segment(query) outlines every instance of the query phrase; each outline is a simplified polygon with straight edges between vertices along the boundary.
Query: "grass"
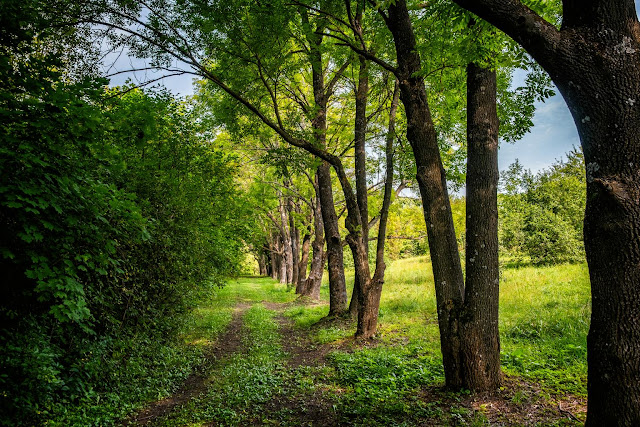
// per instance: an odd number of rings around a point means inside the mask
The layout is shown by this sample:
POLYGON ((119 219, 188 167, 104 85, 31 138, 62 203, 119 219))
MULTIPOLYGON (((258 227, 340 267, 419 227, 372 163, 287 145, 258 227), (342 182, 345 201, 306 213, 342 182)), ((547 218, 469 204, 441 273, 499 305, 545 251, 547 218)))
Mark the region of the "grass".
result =
MULTIPOLYGON (((284 426, 301 425, 301 414, 318 402, 333 421, 343 425, 414 425, 426 422, 437 425, 489 425, 492 404, 487 402, 472 406, 469 393, 449 393, 440 388, 444 384, 432 277, 427 259, 422 257, 391 262, 388 268, 380 307, 379 332, 376 340, 365 345, 352 341, 355 322, 318 323, 328 312, 326 282, 321 293, 321 302, 312 304, 292 303, 297 297, 286 286, 269 279, 244 278, 230 282, 225 288, 217 290, 206 304, 195 310, 189 334, 184 337, 190 345, 201 346, 210 343, 223 332, 231 318, 233 307, 240 303, 250 306, 243 316, 243 344, 237 352, 224 357, 211 367, 207 391, 155 424, 169 426, 201 426, 214 422, 220 425, 270 424, 284 426), (275 313, 262 303, 291 303, 282 306, 283 314, 293 320, 298 331, 309 336, 313 346, 333 346, 326 359, 326 365, 292 368, 287 366, 275 313)), ((542 400, 548 404, 539 414, 539 425, 577 425, 575 421, 546 418, 564 395, 580 397, 586 395, 586 339, 590 310, 589 282, 586 265, 563 265, 548 267, 512 266, 503 266, 501 274, 500 319, 503 370, 509 375, 501 402, 527 414, 542 400)), ((498 421, 511 425, 512 412, 498 421)), ((523 418, 515 424, 529 422, 523 418)), ((353 283, 352 274, 346 283, 353 283)))
MULTIPOLYGON (((344 422, 355 423, 356 419, 364 424, 399 423, 399 419, 412 420, 440 416, 438 422, 456 424, 456 418, 465 418, 470 425, 484 425, 482 412, 465 415, 466 408, 441 414, 437 406, 430 406, 415 398, 421 388, 443 385, 433 277, 426 257, 393 261, 387 270, 381 301, 377 344, 375 348, 360 348, 351 353, 334 352, 330 361, 336 373, 333 381, 344 390, 337 405, 344 422)), ((546 267, 520 266, 503 266, 501 272, 500 317, 502 367, 506 374, 537 384, 535 393, 545 395, 550 399, 567 395, 586 397, 586 341, 590 312, 590 296, 587 266, 566 264, 546 267)), ((319 328, 310 326, 327 313, 327 306, 310 308, 296 307, 285 312, 301 328, 308 328, 318 344, 341 342, 353 335, 355 324, 329 325, 319 328)), ((514 401, 520 401, 534 392, 515 390, 514 401)))
POLYGON ((273 312, 266 309, 261 305, 255 305, 245 313, 243 320, 246 331, 243 341, 243 349, 240 353, 229 355, 229 359, 217 365, 213 371, 209 372, 210 382, 208 392, 192 400, 160 425, 198 425, 212 421, 225 425, 245 425, 253 421, 261 406, 270 400, 278 391, 285 379, 282 363, 285 356, 279 345, 280 338, 277 326, 273 320, 273 312))

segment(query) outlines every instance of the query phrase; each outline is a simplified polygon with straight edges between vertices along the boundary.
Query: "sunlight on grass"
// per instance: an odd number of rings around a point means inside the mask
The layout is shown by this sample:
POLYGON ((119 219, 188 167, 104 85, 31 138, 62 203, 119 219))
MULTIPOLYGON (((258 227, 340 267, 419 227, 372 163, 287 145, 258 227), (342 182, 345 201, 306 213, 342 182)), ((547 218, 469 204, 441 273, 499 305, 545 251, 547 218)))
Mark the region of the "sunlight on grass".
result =
MULTIPOLYGON (((590 310, 590 296, 588 272, 586 264, 567 264, 543 267, 509 264, 501 267, 500 318, 503 369, 507 372, 535 380, 559 393, 570 393, 581 395, 586 394, 586 336, 589 328, 590 310)), ((439 354, 439 336, 433 278, 428 257, 419 257, 390 262, 386 272, 380 308, 378 337, 386 345, 396 345, 400 343, 412 343, 422 346, 425 352, 439 354)), ((322 328, 316 332, 315 339, 320 343, 328 343, 342 340, 354 333, 355 324, 351 330, 332 326, 322 328)), ((308 310, 303 307, 296 307, 295 311, 287 312, 302 327, 309 327, 315 319, 322 317, 322 309, 316 307, 308 310)), ((349 272, 347 281, 349 292, 353 285, 353 273, 349 272)), ((328 300, 326 277, 321 295, 328 300)))
MULTIPOLYGON (((324 282, 320 302, 296 301, 297 296, 284 285, 267 278, 241 278, 216 291, 207 305, 196 310, 192 339, 200 346, 221 333, 229 322, 236 304, 253 303, 243 317, 244 328, 242 350, 221 360, 212 372, 208 391, 165 420, 166 425, 197 425, 215 420, 224 424, 273 423, 277 425, 296 425, 296 413, 287 405, 268 413, 264 410, 274 401, 303 401, 319 393, 330 401, 338 424, 350 425, 415 425, 427 420, 438 425, 486 425, 487 419, 484 413, 453 404, 447 411, 440 408, 438 400, 424 399, 424 391, 443 386, 444 380, 440 348, 433 279, 428 257, 392 261, 388 267, 381 301, 377 339, 364 343, 354 343, 355 322, 344 318, 333 322, 321 320, 328 314, 328 284, 324 282), (282 306, 284 315, 295 322, 296 327, 307 331, 314 345, 332 345, 324 365, 287 369, 273 309, 269 310, 262 303, 293 303, 282 306)), ((586 392, 586 345, 590 308, 589 280, 586 265, 537 266, 503 266, 501 273, 500 320, 503 370, 508 374, 533 382, 541 399, 553 402, 554 397, 566 394, 584 396, 586 392)), ((347 284, 350 291, 353 285, 353 272, 348 272, 347 284)), ((447 399, 459 399, 464 393, 447 393, 447 399)), ((525 398, 516 391, 512 398, 514 402, 525 398)))

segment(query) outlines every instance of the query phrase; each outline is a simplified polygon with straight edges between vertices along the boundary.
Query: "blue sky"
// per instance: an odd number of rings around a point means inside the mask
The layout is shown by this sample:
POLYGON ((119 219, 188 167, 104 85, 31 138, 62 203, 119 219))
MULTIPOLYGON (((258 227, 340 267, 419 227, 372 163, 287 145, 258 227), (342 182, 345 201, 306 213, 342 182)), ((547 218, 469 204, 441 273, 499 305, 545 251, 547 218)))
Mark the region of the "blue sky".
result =
MULTIPOLYGON (((567 106, 562 97, 558 94, 542 103, 537 101, 535 115, 533 119, 534 126, 522 139, 513 144, 501 143, 499 151, 499 169, 504 170, 517 159, 526 168, 535 172, 548 167, 552 163, 563 158, 565 153, 571 150, 573 146, 579 147, 580 143, 576 128, 567 106)), ((513 82, 517 86, 518 82, 513 82)))

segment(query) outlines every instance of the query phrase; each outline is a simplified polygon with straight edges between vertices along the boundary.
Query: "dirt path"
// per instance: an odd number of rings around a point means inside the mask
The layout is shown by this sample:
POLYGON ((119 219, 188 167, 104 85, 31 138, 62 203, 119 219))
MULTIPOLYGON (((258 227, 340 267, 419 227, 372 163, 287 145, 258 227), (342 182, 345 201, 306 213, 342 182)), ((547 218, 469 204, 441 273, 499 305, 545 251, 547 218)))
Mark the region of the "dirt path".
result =
POLYGON ((235 307, 232 318, 225 332, 205 350, 203 363, 190 375, 177 392, 168 397, 153 403, 140 411, 123 423, 123 425, 134 425, 138 426, 153 425, 155 421, 168 415, 176 408, 184 404, 193 398, 206 391, 208 380, 207 373, 211 367, 223 358, 227 358, 239 351, 242 343, 243 314, 251 305, 242 303, 235 307))
MULTIPOLYGON (((296 328, 293 320, 281 314, 291 303, 283 304, 263 302, 265 307, 277 313, 275 319, 279 326, 281 337, 281 347, 288 354, 287 365, 289 369, 294 370, 301 368, 318 368, 325 365, 327 361, 327 355, 336 348, 328 344, 318 345, 311 340, 307 332, 296 328)), ((290 398, 283 394, 273 399, 265 409, 274 413, 285 409, 290 412, 291 419, 295 419, 296 425, 303 426, 325 427, 338 425, 337 417, 333 408, 333 398, 320 390, 315 391, 305 396, 303 400, 290 398)))
MULTIPOLYGON (((380 344, 375 342, 365 343, 349 340, 336 344, 317 344, 311 337, 314 329, 297 328, 291 318, 284 315, 286 309, 299 303, 273 303, 261 301, 265 308, 274 312, 281 339, 280 346, 287 354, 283 367, 286 371, 285 378, 267 401, 262 401, 245 413, 244 425, 263 425, 267 423, 290 426, 315 426, 322 427, 352 424, 358 421, 339 411, 341 397, 323 380, 327 372, 322 369, 332 361, 327 356, 335 350, 351 352, 355 349, 380 344), (301 386, 300 378, 313 382, 313 386, 301 386)), ((463 425, 481 421, 490 425, 577 425, 576 414, 583 414, 585 410, 584 399, 578 399, 571 396, 547 397, 538 386, 516 377, 504 377, 504 387, 492 393, 466 394, 453 394, 437 386, 422 387, 416 398, 430 407, 432 412, 442 414, 405 420, 411 425, 430 426, 463 425)), ((252 304, 244 303, 236 306, 232 319, 224 333, 206 350, 204 363, 189 377, 178 391, 171 396, 153 403, 127 420, 123 425, 154 425, 191 400, 201 395, 212 385, 209 380, 212 370, 225 365, 224 361, 244 351, 243 342, 247 333, 243 325, 244 313, 252 304)), ((206 425, 211 426, 224 425, 224 419, 217 420, 213 418, 206 425)), ((229 411, 242 410, 231 405, 229 411)), ((377 408, 382 414, 385 408, 377 408)))

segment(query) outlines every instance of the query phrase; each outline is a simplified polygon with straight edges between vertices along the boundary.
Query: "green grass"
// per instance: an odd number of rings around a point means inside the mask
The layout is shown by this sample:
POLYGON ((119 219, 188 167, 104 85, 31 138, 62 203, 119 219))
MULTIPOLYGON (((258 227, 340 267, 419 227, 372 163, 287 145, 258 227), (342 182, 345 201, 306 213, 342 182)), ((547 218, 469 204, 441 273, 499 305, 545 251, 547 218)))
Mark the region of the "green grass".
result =
MULTIPOLYGON (((590 297, 588 272, 585 264, 564 264, 546 267, 503 265, 501 269, 500 318, 503 369, 508 373, 536 381, 553 394, 571 393, 578 395, 586 395, 586 337, 589 325, 590 309, 590 297)), ((386 273, 380 309, 378 338, 389 349, 398 344, 421 347, 425 354, 439 354, 439 337, 433 279, 427 256, 390 262, 386 273)), ((355 325, 330 326, 312 329, 316 342, 323 343, 342 340, 354 334, 355 325)), ((317 306, 310 309, 296 307, 285 313, 295 319, 299 327, 307 328, 327 313, 328 307, 317 306)), ((352 286, 352 275, 348 275, 348 287, 352 286)))
MULTIPOLYGON (((241 352, 229 355, 228 360, 224 360, 209 373, 210 381, 208 392, 196 398, 158 425, 172 426, 177 425, 198 425, 212 421, 226 425, 245 425, 252 422, 261 413, 260 408, 278 392, 286 378, 282 363, 285 356, 279 345, 280 339, 277 326, 273 319, 273 312, 266 309, 261 305, 255 305, 246 312, 243 321, 246 331, 241 352)), ((256 287, 255 292, 261 293, 261 289, 256 287)), ((248 290, 243 288, 241 294, 248 290)))
MULTIPOLYGON (((320 303, 307 304, 298 302, 285 306, 284 314, 293 320, 297 328, 308 333, 315 344, 347 344, 347 350, 336 350, 329 354, 327 366, 288 369, 273 311, 267 309, 261 302, 291 303, 297 298, 286 286, 269 279, 244 278, 230 282, 226 287, 215 291, 207 303, 195 310, 186 340, 192 346, 200 347, 211 342, 224 331, 231 318, 233 309, 238 303, 251 304, 243 319, 243 347, 238 353, 229 355, 211 367, 208 391, 156 424, 170 426, 184 425, 199 426, 214 421, 222 425, 268 424, 294 426, 299 420, 294 409, 315 395, 328 402, 337 422, 350 425, 414 425, 428 420, 438 425, 488 425, 487 419, 481 410, 471 410, 460 403, 465 394, 437 392, 427 399, 420 393, 444 385, 433 282, 427 257, 393 261, 388 268, 381 301, 378 336, 372 345, 351 347, 349 343, 355 329, 355 322, 318 323, 328 312, 326 282, 322 290, 320 303), (296 402, 293 406, 272 404, 279 401, 296 402)), ((589 283, 586 265, 562 265, 547 267, 515 266, 503 266, 501 273, 500 318, 503 370, 509 374, 537 384, 541 393, 549 399, 565 394, 586 395, 586 340, 590 311, 589 283)), ((531 396, 514 390, 512 402, 526 401, 531 396)), ((347 283, 352 286, 352 275, 348 275, 347 283)))

